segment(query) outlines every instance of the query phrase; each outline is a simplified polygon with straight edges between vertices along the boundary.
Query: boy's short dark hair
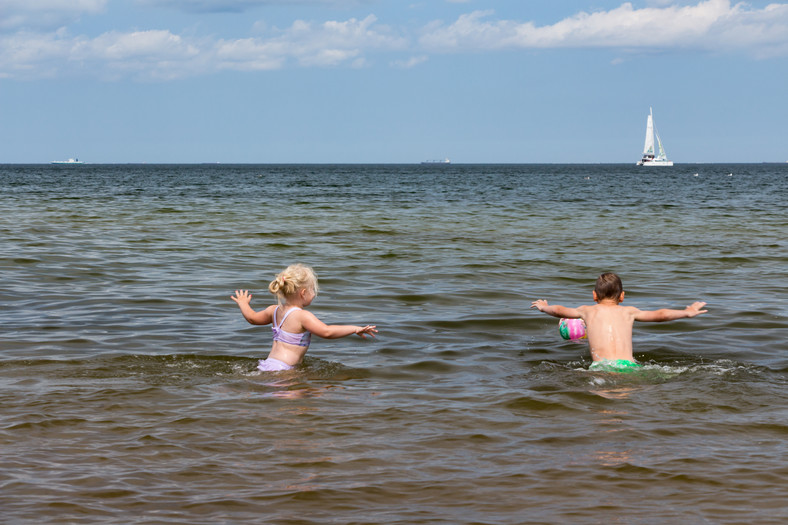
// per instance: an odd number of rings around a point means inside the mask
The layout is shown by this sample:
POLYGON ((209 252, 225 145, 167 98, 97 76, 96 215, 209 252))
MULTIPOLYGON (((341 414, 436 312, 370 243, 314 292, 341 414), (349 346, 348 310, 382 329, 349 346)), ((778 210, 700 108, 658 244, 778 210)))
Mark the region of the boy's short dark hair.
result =
POLYGON ((595 290, 598 300, 609 299, 614 299, 618 300, 623 290, 623 285, 621 279, 614 273, 603 273, 598 278, 596 282, 595 290))

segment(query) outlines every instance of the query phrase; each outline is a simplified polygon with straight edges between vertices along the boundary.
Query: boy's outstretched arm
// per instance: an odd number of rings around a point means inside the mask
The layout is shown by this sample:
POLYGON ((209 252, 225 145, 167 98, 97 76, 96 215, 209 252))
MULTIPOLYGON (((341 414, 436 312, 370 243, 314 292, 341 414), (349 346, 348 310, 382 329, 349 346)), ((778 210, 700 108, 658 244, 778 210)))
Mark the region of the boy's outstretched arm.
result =
POLYGON ((635 316, 635 320, 645 322, 662 322, 685 318, 690 318, 708 312, 702 309, 706 304, 705 302, 696 302, 688 306, 684 310, 664 309, 649 311, 639 310, 635 316))
POLYGON ((541 299, 532 302, 531 308, 536 308, 540 311, 559 318, 582 318, 579 309, 575 308, 570 308, 559 305, 549 305, 547 301, 541 299))

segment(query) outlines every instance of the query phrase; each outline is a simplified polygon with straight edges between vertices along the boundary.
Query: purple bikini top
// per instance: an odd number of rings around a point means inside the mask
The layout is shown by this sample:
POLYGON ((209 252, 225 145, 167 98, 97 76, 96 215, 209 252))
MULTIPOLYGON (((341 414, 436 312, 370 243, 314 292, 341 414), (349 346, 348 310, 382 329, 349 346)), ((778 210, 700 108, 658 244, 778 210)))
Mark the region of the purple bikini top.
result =
POLYGON ((308 330, 302 333, 293 333, 287 332, 281 329, 282 324, 291 313, 296 310, 302 310, 298 307, 294 307, 287 311, 278 324, 276 321, 276 315, 279 309, 278 305, 273 315, 272 324, 273 340, 283 342, 283 343, 306 347, 310 345, 311 339, 311 334, 308 330))

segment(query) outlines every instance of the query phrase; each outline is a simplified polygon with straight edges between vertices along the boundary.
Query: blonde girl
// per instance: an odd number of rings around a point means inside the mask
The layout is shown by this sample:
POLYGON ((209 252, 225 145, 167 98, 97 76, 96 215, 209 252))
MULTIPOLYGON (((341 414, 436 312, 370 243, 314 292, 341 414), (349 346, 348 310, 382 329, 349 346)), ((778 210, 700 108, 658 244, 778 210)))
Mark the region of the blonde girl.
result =
POLYGON ((375 325, 358 326, 352 325, 326 325, 313 314, 304 309, 314 300, 318 290, 317 276, 310 267, 295 263, 279 273, 269 286, 269 291, 277 297, 278 302, 260 311, 255 311, 250 307, 251 295, 247 290, 236 290, 231 299, 237 303, 243 316, 250 324, 257 325, 272 324, 273 342, 268 358, 259 362, 258 369, 262 371, 289 370, 301 362, 310 345, 312 334, 328 339, 334 339, 356 334, 364 338, 368 335, 373 336, 378 332, 375 325))

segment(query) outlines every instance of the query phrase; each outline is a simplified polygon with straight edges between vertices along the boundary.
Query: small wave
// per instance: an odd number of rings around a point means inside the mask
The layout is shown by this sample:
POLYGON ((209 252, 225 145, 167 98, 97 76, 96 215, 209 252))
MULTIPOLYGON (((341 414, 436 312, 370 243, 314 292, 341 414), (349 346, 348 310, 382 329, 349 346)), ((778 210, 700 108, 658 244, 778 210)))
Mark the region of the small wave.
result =
POLYGON ((678 359, 669 362, 653 360, 638 362, 643 366, 622 371, 593 370, 589 369, 592 362, 583 360, 559 361, 542 360, 531 367, 531 373, 543 377, 548 376, 559 377, 569 372, 592 376, 591 383, 604 383, 610 380, 620 381, 629 378, 633 381, 661 382, 676 379, 694 379, 698 377, 716 377, 728 379, 746 380, 753 378, 758 378, 774 372, 765 367, 726 359, 719 359, 711 361, 706 361, 701 359, 687 360, 678 359))
POLYGON ((667 378, 677 377, 685 375, 696 374, 708 375, 724 377, 754 375, 759 375, 767 369, 763 367, 747 363, 742 363, 727 359, 721 359, 710 362, 680 362, 680 361, 669 363, 649 362, 643 363, 643 372, 655 372, 663 375, 667 378))
POLYGON ((445 361, 439 360, 421 360, 423 361, 414 362, 403 367, 405 370, 421 372, 441 373, 443 374, 448 373, 457 369, 457 367, 445 361))
MULTIPOLYGON (((0 368, 3 372, 17 377, 32 373, 38 378, 78 379, 83 380, 139 379, 149 384, 206 383, 214 382, 217 377, 231 379, 235 378, 242 379, 262 376, 268 378, 284 374, 264 373, 256 369, 260 358, 218 355, 171 354, 165 355, 106 355, 83 359, 58 360, 46 359, 0 361, 0 368)), ((331 379, 340 380, 359 378, 370 376, 367 370, 348 367, 340 363, 307 356, 304 361, 293 370, 291 375, 311 380, 331 379)))
POLYGON ((588 384, 595 387, 657 385, 676 381, 687 382, 687 381, 704 383, 720 381, 746 384, 756 380, 760 380, 769 375, 769 370, 761 366, 724 359, 720 359, 709 362, 700 361, 648 362, 641 362, 642 367, 626 370, 621 372, 590 370, 587 365, 575 366, 574 371, 588 376, 588 384))
POLYGON ((503 405, 506 409, 526 412, 531 414, 536 413, 563 412, 570 410, 577 410, 577 408, 571 406, 562 400, 558 400, 540 399, 528 396, 521 396, 514 399, 505 401, 503 405))

